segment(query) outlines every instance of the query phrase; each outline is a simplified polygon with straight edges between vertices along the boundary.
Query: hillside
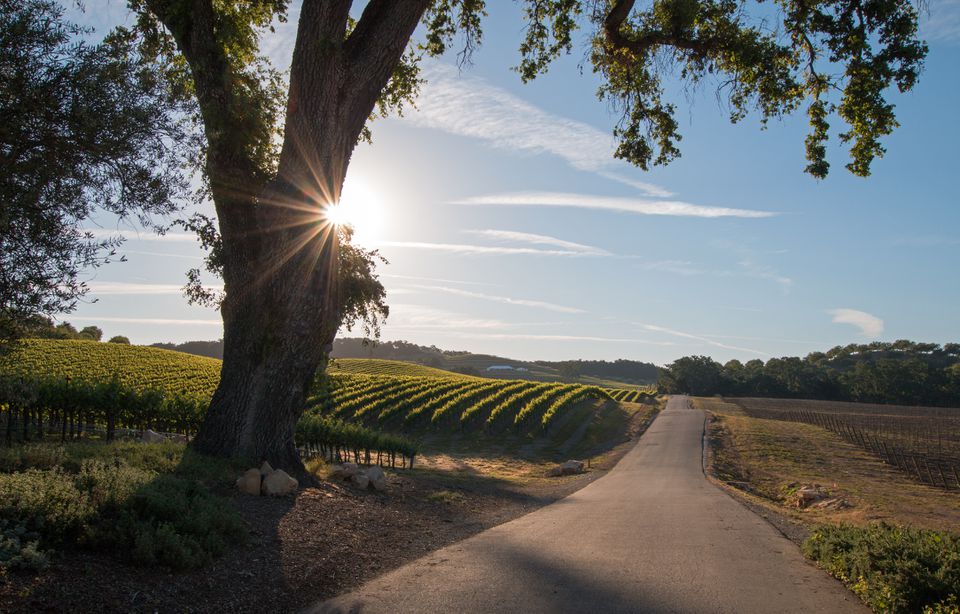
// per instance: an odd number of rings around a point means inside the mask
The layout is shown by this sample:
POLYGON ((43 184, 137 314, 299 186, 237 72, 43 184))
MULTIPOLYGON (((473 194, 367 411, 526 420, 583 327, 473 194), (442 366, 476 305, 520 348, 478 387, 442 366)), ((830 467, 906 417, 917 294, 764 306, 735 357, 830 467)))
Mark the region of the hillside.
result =
MULTIPOLYGON (((536 381, 559 381, 611 387, 646 386, 656 384, 659 371, 657 366, 650 363, 620 359, 613 361, 521 361, 494 355, 478 354, 465 351, 452 351, 400 341, 387 341, 372 343, 360 338, 341 338, 335 340, 332 358, 337 359, 372 359, 405 362, 468 375, 506 379, 522 379, 536 381)), ((155 347, 209 357, 222 358, 222 341, 189 341, 181 344, 167 343, 155 343, 155 347)))
POLYGON ((362 359, 338 358, 331 361, 328 367, 328 373, 332 375, 347 374, 356 374, 413 377, 448 377, 461 379, 469 376, 445 370, 402 361, 379 359, 362 359))
POLYGON ((219 381, 221 364, 219 360, 150 347, 89 341, 42 339, 27 339, 10 354, 0 356, 0 374, 22 376, 28 378, 67 378, 80 381, 101 382, 116 378, 122 386, 137 390, 161 390, 171 393, 211 396, 219 381))
MULTIPOLYGON (((615 401, 641 403, 647 398, 636 390, 616 389, 609 390, 594 386, 477 378, 399 361, 364 359, 337 359, 325 378, 320 378, 308 405, 308 417, 343 420, 382 430, 418 434, 447 430, 453 432, 509 432, 534 436, 551 433, 554 424, 571 420, 564 416, 590 399, 603 401, 588 411, 578 413, 575 422, 599 420, 619 406, 615 401)), ((30 339, 0 361, 0 376, 21 386, 0 386, 0 402, 23 403, 22 387, 35 390, 25 398, 43 398, 36 411, 55 411, 56 407, 39 406, 79 394, 90 415, 107 415, 96 404, 104 392, 90 389, 114 381, 123 389, 142 393, 142 397, 159 394, 167 400, 184 395, 194 399, 190 421, 165 402, 155 410, 149 398, 124 400, 125 406, 107 412, 121 422, 119 426, 137 428, 153 420, 151 411, 165 423, 192 432, 219 379, 220 361, 156 348, 84 341, 30 339), (3 394, 22 397, 4 399, 3 394)))

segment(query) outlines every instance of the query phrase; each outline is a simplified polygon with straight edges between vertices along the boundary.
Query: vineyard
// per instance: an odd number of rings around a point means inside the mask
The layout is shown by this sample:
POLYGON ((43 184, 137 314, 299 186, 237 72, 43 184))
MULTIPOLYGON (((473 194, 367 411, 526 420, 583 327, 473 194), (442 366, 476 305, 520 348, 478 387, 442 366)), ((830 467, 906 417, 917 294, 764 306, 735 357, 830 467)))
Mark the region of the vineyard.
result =
POLYGON ((533 434, 548 430, 565 410, 586 398, 609 398, 609 394, 600 388, 575 384, 540 383, 522 380, 493 380, 476 378, 379 376, 365 375, 343 376, 332 375, 308 403, 310 414, 332 416, 349 421, 371 425, 388 430, 415 431, 421 428, 456 430, 514 431, 533 434))
MULTIPOLYGON (((595 386, 470 377, 399 361, 360 359, 335 360, 327 374, 319 378, 297 431, 298 444, 305 455, 320 455, 333 459, 370 460, 373 456, 406 466, 418 452, 411 435, 442 431, 452 432, 509 433, 530 436, 550 435, 552 426, 586 399, 612 399, 624 402, 642 402, 655 392, 647 389, 605 389, 595 386)), ((67 442, 93 433, 111 440, 119 434, 131 435, 149 429, 191 437, 196 431, 219 378, 220 361, 161 349, 84 341, 28 340, 13 353, 0 358, 0 436, 4 442, 56 439, 67 442)))
POLYGON ((611 398, 619 402, 628 402, 641 403, 656 395, 657 392, 656 387, 648 387, 646 388, 622 389, 615 389, 607 390, 611 398))
POLYGON ((785 420, 812 424, 833 432, 850 442, 874 454, 884 462, 896 467, 922 483, 945 489, 960 489, 960 409, 901 406, 823 401, 751 398, 730 398, 730 402, 738 404, 748 416, 764 419, 785 420))
POLYGON ((379 359, 361 359, 339 358, 331 361, 327 372, 331 374, 355 374, 393 376, 436 377, 449 377, 466 378, 471 376, 463 375, 444 370, 412 363, 393 360, 379 359))

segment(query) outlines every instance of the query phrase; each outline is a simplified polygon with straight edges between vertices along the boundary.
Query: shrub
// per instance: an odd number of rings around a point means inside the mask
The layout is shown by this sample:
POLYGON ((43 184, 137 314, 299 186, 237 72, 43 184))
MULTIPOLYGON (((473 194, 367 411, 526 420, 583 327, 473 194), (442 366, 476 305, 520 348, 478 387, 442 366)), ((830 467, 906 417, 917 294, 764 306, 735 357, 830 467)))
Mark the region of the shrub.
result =
POLYGON ((225 552, 231 544, 244 542, 248 534, 239 515, 222 500, 210 494, 196 482, 171 475, 161 475, 130 496, 114 522, 103 523, 97 533, 96 542, 126 554, 133 562, 144 565, 162 565, 178 570, 200 568, 225 552))
POLYGON ((896 526, 879 523, 865 527, 841 526, 825 526, 818 529, 803 544, 804 554, 843 582, 874 610, 893 613, 920 612, 926 608, 931 612, 956 612, 956 602, 960 588, 960 538, 943 532, 896 526))
MULTIPOLYGON (((244 541, 247 534, 240 516, 223 499, 211 495, 198 481, 131 465, 118 456, 108 460, 91 458, 81 459, 75 473, 60 466, 45 470, 33 468, 17 473, 0 475, 0 570, 12 568, 39 569, 46 565, 47 553, 39 549, 79 546, 110 548, 136 564, 165 566, 178 570, 201 567, 220 555, 232 544, 244 541)), ((164 466, 167 461, 163 447, 157 446, 152 453, 142 451, 154 447, 139 444, 133 458, 139 463, 164 466)), ((118 451, 114 446, 100 446, 102 452, 118 451)), ((66 463, 70 467, 78 461, 74 460, 66 463)))
POLYGON ((63 463, 66 457, 66 452, 63 446, 36 443, 0 448, 0 473, 10 473, 31 468, 50 469, 63 463))
POLYGON ((35 531, 29 530, 24 522, 16 522, 0 518, 0 570, 7 569, 21 569, 33 571, 40 571, 49 565, 48 556, 39 550, 40 535, 35 531))
POLYGON ((0 475, 0 517, 14 523, 23 524, 28 529, 39 533, 46 548, 82 538, 84 530, 95 516, 96 512, 87 496, 78 489, 71 475, 57 468, 46 471, 34 469, 8 475, 0 475))

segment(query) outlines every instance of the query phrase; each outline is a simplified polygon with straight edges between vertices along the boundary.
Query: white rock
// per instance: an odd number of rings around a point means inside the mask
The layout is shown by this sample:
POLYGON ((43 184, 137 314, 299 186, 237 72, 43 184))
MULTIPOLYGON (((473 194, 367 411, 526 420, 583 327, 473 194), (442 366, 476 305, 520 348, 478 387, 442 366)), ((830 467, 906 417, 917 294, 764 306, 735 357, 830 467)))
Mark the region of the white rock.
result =
POLYGON ((254 468, 246 471, 236 482, 237 486, 241 493, 255 496, 259 496, 261 493, 261 476, 260 471, 254 468))
POLYGON ((262 476, 267 476, 274 472, 274 470, 270 464, 266 461, 264 461, 259 470, 262 476))
POLYGON ((141 440, 146 443, 160 443, 166 441, 166 438, 162 435, 149 429, 145 431, 144 430, 141 440))
POLYGON ((369 484, 369 479, 366 474, 362 473, 356 473, 350 478, 354 485, 355 485, 361 489, 366 489, 369 484))
POLYGON ((820 488, 815 486, 809 486, 807 487, 802 487, 796 491, 797 501, 797 506, 803 508, 807 507, 812 503, 823 499, 826 497, 826 493, 820 488))
POLYGON ((576 474, 584 472, 585 464, 583 461, 575 460, 568 460, 559 467, 564 475, 571 474, 576 474))
POLYGON ((347 462, 342 464, 342 478, 351 478, 359 473, 360 473, 359 466, 355 463, 347 462))
POLYGON ((387 488, 387 481, 385 473, 379 466, 372 466, 365 472, 368 478, 371 486, 376 490, 381 491, 385 491, 387 488))
POLYGON ((284 496, 292 493, 296 491, 299 484, 297 480, 282 470, 277 469, 265 476, 262 481, 261 494, 272 496, 284 496))

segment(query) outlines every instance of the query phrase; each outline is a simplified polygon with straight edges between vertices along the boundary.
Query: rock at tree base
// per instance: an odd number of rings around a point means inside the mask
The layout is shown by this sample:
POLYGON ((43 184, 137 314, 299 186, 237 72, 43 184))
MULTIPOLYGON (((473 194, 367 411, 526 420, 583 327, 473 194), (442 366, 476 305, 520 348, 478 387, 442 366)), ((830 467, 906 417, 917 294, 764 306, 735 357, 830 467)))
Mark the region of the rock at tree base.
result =
POLYGON ((366 472, 370 486, 379 491, 385 491, 387 488, 387 481, 385 473, 379 466, 372 466, 366 472))
POLYGON ((259 470, 262 476, 267 476, 274 472, 274 470, 270 464, 266 461, 264 461, 259 470))
POLYGON ((144 431, 141 439, 144 443, 163 443, 167 439, 162 435, 149 429, 144 431))
POLYGON ((369 484, 369 479, 366 474, 361 473, 357 473, 350 478, 354 485, 355 485, 361 489, 366 489, 369 484))
POLYGON ((828 493, 818 486, 814 485, 800 488, 796 492, 796 503, 798 508, 805 508, 816 502, 826 498, 828 493))
POLYGON ((272 496, 284 496, 295 492, 298 488, 299 482, 282 470, 277 469, 265 476, 262 481, 261 494, 272 496))
POLYGON ((257 469, 249 469, 236 482, 237 486, 241 493, 255 496, 259 496, 261 493, 261 472, 257 469))
POLYGON ((547 477, 556 477, 583 473, 585 469, 585 464, 583 461, 575 460, 569 460, 547 471, 547 477))
POLYGON ((348 462, 341 465, 335 465, 332 467, 332 471, 330 475, 330 479, 348 479, 359 473, 359 468, 357 464, 348 462))

